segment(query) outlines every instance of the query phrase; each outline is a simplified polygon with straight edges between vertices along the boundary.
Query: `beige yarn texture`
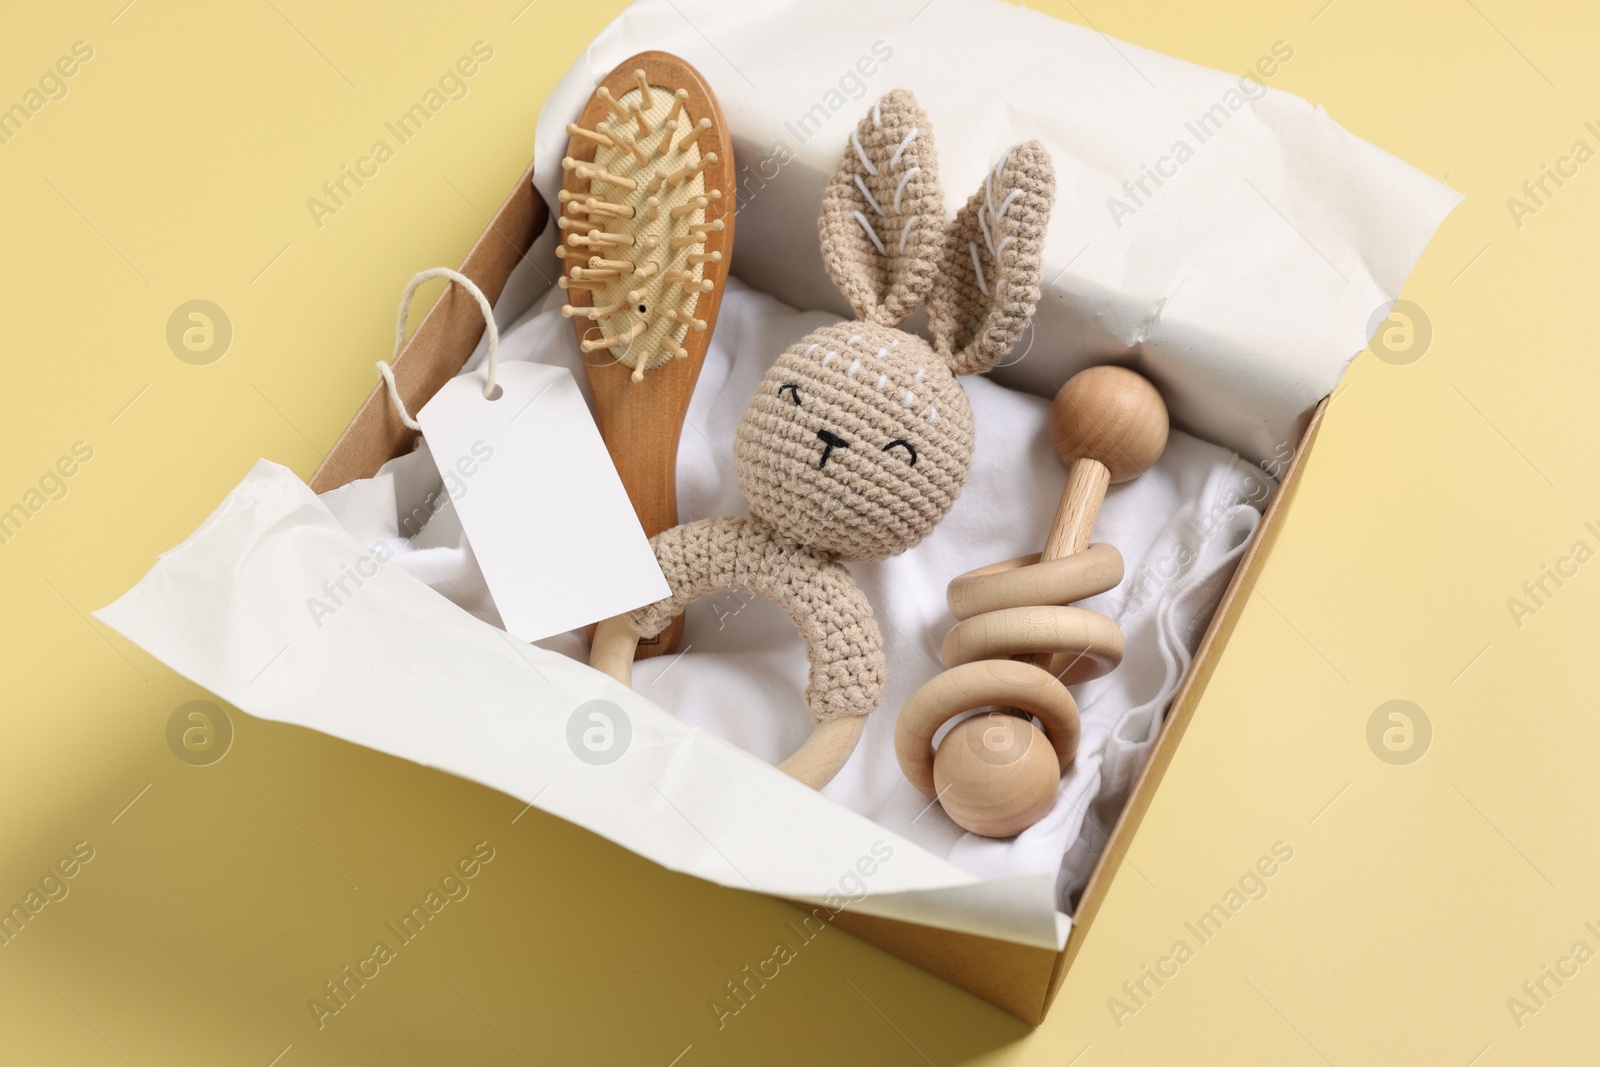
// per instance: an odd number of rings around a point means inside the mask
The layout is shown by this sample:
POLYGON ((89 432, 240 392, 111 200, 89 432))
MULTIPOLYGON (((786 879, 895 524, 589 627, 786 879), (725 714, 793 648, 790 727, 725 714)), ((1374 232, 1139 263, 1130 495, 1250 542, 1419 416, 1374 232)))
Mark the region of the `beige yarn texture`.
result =
POLYGON ((1041 295, 1040 276, 1044 238, 1055 189, 1053 165, 1047 150, 1036 140, 1012 148, 961 210, 946 234, 937 279, 928 300, 929 327, 936 346, 958 374, 982 373, 1011 351, 1030 321, 1041 295), (981 273, 974 270, 974 256, 981 265, 981 273))
POLYGON ((972 417, 965 394, 946 364, 923 339, 862 321, 825 326, 794 345, 777 359, 737 426, 734 449, 735 469, 752 515, 770 524, 784 538, 844 560, 877 561, 899 553, 921 541, 948 512, 966 479, 973 444, 972 417), (821 464, 823 431, 846 443, 831 450, 825 466, 821 464), (909 445, 889 447, 897 439, 909 445))
POLYGON ((735 469, 752 517, 695 521, 664 532, 651 541, 673 595, 628 615, 641 635, 654 635, 692 602, 722 589, 766 595, 781 605, 803 635, 810 663, 806 705, 815 721, 870 713, 881 698, 884 670, 882 643, 869 603, 839 561, 877 561, 905 551, 927 536, 953 506, 970 468, 974 442, 971 410, 956 375, 986 371, 1013 348, 1026 329, 1040 295, 1040 257, 1055 184, 1049 154, 1035 141, 1011 149, 946 229, 930 124, 910 92, 896 90, 883 97, 859 124, 825 193, 818 229, 827 270, 860 319, 816 329, 777 357, 735 430, 735 469), (895 327, 926 297, 933 344, 895 327))
POLYGON ((943 197, 937 178, 936 156, 930 122, 909 91, 895 90, 885 95, 858 127, 825 191, 818 231, 828 273, 861 320, 895 327, 920 303, 932 284, 944 239, 943 197), (854 214, 859 211, 868 224, 861 226, 854 214))
POLYGON ((651 543, 673 590, 672 596, 633 614, 634 625, 645 637, 657 634, 691 602, 721 590, 735 590, 765 596, 780 605, 798 629, 806 645, 811 670, 805 700, 813 720, 820 722, 846 715, 865 715, 880 703, 884 681, 883 645, 868 602, 842 566, 799 546, 780 543, 765 525, 751 519, 719 518, 684 524, 659 534, 651 543))

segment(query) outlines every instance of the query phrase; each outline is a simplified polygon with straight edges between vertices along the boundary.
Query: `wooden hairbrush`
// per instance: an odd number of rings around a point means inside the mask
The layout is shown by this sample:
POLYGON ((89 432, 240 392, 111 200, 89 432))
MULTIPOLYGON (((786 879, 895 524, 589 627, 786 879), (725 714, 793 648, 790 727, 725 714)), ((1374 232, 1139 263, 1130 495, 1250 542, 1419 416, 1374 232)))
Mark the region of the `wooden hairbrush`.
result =
POLYGON ((1088 544, 1107 487, 1136 478, 1159 459, 1168 437, 1168 413, 1161 396, 1149 381, 1129 369, 1103 365, 1077 374, 1060 389, 1050 410, 1049 433, 1053 448, 1068 470, 1068 479, 1043 552, 971 571, 952 580, 946 598, 958 624, 948 632, 941 651, 946 670, 917 690, 906 704, 896 725, 896 756, 907 778, 965 829, 989 837, 1009 837, 1040 820, 1054 805, 1060 778, 1075 758, 1080 730, 1078 709, 1066 686, 1106 674, 1121 662, 1124 638, 1114 621, 1099 613, 1066 604, 1116 588, 1123 576, 1122 557, 1111 544, 1088 544), (957 722, 934 752, 932 739, 944 722, 983 706, 1002 708, 957 722), (1041 720, 1043 732, 1029 721, 1029 714, 1041 720))
MULTIPOLYGON (((603 80, 569 133, 559 221, 564 272, 558 284, 568 293, 562 312, 574 321, 599 429, 647 537, 677 525, 675 465, 684 417, 707 350, 728 274, 733 239, 735 196, 732 144, 716 100, 698 71, 676 56, 652 50, 627 59, 603 80)), ((682 631, 682 618, 656 638, 639 642, 639 658, 673 652, 682 631)))

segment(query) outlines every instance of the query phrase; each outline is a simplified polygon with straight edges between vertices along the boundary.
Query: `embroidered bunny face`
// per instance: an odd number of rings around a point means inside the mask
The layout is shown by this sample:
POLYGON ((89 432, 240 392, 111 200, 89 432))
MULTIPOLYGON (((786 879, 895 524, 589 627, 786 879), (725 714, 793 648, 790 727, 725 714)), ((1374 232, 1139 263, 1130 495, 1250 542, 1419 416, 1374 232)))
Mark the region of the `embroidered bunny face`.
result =
POLYGON ((966 480, 973 449, 972 415, 957 374, 982 372, 1008 352, 1030 319, 1039 298, 1039 261, 1053 190, 1053 170, 1044 148, 1033 141, 1010 150, 947 228, 928 119, 908 92, 898 90, 886 95, 859 124, 825 194, 819 229, 825 265, 859 318, 813 331, 777 358, 742 417, 735 439, 735 466, 752 515, 771 526, 787 541, 839 559, 873 561, 897 554, 920 542, 949 511, 966 480), (932 343, 896 328, 926 296, 932 343))
POLYGON ((899 553, 920 541, 948 512, 965 480, 973 446, 971 415, 965 393, 946 364, 924 339, 871 323, 847 321, 808 334, 778 358, 746 410, 736 433, 735 456, 742 488, 753 516, 768 522, 787 539, 845 560, 877 560, 899 553))

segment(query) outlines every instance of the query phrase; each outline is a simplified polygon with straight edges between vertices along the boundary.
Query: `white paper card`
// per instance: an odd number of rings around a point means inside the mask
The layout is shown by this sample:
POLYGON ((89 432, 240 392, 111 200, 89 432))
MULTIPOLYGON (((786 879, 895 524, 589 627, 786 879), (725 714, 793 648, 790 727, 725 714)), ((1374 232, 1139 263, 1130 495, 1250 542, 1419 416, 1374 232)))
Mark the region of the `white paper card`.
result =
POLYGON ((502 392, 494 401, 484 398, 481 374, 462 375, 445 384, 416 416, 508 633, 530 642, 593 623, 669 596, 669 589, 575 380, 567 369, 525 362, 502 363, 495 379, 502 392))

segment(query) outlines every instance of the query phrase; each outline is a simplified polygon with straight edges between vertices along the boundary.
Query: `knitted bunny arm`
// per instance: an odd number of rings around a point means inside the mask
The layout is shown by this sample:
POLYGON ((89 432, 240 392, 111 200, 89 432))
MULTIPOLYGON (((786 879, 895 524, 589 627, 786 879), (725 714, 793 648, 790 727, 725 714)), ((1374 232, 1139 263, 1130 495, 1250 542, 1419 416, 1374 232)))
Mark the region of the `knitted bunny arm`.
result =
POLYGON ((804 700, 815 722, 868 714, 881 702, 885 669, 881 637, 868 602, 843 566, 801 547, 780 541, 769 526, 757 520, 731 517, 686 523, 658 534, 651 543, 673 595, 629 614, 629 624, 644 637, 656 635, 691 603, 713 593, 728 590, 761 595, 779 604, 800 632, 807 649, 811 672, 804 700))

